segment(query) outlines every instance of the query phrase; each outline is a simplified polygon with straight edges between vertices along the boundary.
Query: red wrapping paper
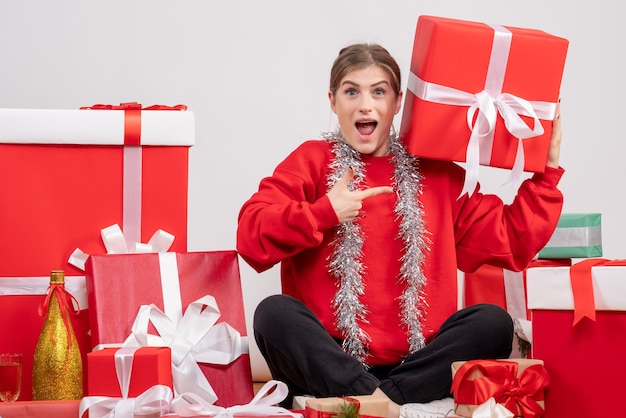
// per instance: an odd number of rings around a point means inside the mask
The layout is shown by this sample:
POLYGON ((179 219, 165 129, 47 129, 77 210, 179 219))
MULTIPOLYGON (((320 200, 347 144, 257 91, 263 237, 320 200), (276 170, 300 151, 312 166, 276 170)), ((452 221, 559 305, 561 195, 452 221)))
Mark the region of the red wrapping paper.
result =
MULTIPOLYGON (((128 336, 140 306, 154 304, 163 310, 163 298, 158 254, 91 255, 86 265, 87 289, 90 307, 92 345, 123 343, 128 336)), ((181 297, 183 309, 190 303, 205 295, 211 295, 215 297, 221 313, 219 321, 228 323, 242 335, 246 336, 246 327, 237 254, 233 251, 217 251, 213 252, 176 253, 181 297)), ((244 354, 226 366, 198 363, 218 397, 216 405, 227 407, 238 404, 247 404, 253 396, 250 362, 248 354, 244 354)))
MULTIPOLYGON (((487 24, 432 16, 420 16, 416 28, 410 72, 425 81, 475 94, 484 90, 492 49, 494 29, 487 24)), ((505 26, 513 33, 507 62, 501 63, 507 67, 501 90, 529 101, 557 103, 568 44, 568 41, 539 30, 505 26)), ((421 157, 460 162, 466 161, 467 144, 471 133, 467 120, 468 107, 444 104, 419 99, 409 88, 406 95, 400 132, 410 152, 421 157)), ((492 150, 488 160, 481 159, 481 164, 504 168, 512 168, 519 142, 506 130, 502 116, 497 116, 492 150)), ((525 158, 524 171, 544 172, 551 130, 551 120, 540 120, 544 134, 523 140, 525 158)), ((534 125, 532 119, 522 116, 531 129, 534 125)))
MULTIPOLYGON (((112 116, 125 114, 119 110, 76 110, 72 111, 58 111, 59 118, 66 122, 76 120, 76 126, 67 126, 68 137, 82 131, 94 143, 82 144, 64 143, 63 130, 45 138, 45 133, 36 133, 11 143, 11 137, 0 141, 0 177, 9 180, 0 183, 0 193, 7 198, 0 201, 0 228, 5 238, 0 243, 0 250, 4 261, 0 266, 0 277, 48 276, 50 269, 64 269, 67 275, 82 275, 81 271, 66 261, 77 247, 89 254, 104 253, 105 249, 100 236, 101 229, 117 223, 125 230, 130 220, 124 218, 124 200, 139 198, 140 216, 140 242, 147 242, 156 230, 162 229, 176 236, 171 251, 186 251, 187 240, 188 148, 189 138, 172 137, 170 141, 161 145, 134 147, 111 144, 91 131, 95 128, 79 125, 86 122, 80 116, 112 116), (135 178, 127 164, 132 158, 124 154, 130 148, 137 148, 140 152, 135 169, 141 178, 135 178), (125 195, 125 168, 129 168, 133 187, 128 193, 139 191, 139 197, 125 195)), ((1 110, 2 121, 25 120, 12 129, 49 123, 58 112, 41 110, 23 111, 1 110)), ((157 129, 165 130, 175 124, 170 118, 187 112, 161 110, 152 112, 149 119, 155 122, 163 120, 158 129, 146 121, 134 135, 157 129)), ((119 132, 128 134, 120 118, 119 132)), ((0 126, 0 138, 7 136, 0 126)), ((147 111, 135 110, 139 115, 147 111)))
POLYGON ((5 418, 74 418, 78 417, 79 411, 79 405, 80 401, 76 400, 68 401, 21 401, 9 403, 4 403, 0 402, 0 417, 5 418))
MULTIPOLYGON (((128 398, 135 398, 153 386, 158 384, 168 386, 173 390, 171 360, 171 350, 167 347, 141 347, 134 353, 128 391, 128 398)), ((115 353, 119 350, 115 348, 104 348, 87 354, 89 372, 87 390, 88 396, 123 397, 119 385, 115 362, 115 353)))

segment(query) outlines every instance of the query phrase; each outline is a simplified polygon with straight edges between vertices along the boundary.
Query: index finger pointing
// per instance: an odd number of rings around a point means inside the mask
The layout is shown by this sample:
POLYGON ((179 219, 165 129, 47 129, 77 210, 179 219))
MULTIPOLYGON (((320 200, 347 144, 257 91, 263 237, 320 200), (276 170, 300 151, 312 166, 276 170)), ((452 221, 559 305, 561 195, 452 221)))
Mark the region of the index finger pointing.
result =
POLYGON ((389 186, 376 186, 378 187, 374 187, 359 191, 360 196, 362 200, 382 194, 386 194, 391 193, 393 192, 393 188, 389 186))

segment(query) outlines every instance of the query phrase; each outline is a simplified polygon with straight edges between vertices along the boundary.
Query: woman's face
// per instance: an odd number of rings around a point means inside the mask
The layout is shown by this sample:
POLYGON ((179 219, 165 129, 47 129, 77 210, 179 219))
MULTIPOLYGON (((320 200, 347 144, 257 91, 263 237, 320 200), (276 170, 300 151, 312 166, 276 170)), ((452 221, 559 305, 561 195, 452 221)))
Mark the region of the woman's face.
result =
POLYGON ((371 65, 365 68, 351 71, 341 80, 335 94, 329 93, 330 104, 333 112, 337 115, 342 134, 347 143, 360 153, 375 156, 387 155, 389 134, 395 116, 401 108, 401 92, 397 96, 391 85, 390 75, 377 65, 371 65))

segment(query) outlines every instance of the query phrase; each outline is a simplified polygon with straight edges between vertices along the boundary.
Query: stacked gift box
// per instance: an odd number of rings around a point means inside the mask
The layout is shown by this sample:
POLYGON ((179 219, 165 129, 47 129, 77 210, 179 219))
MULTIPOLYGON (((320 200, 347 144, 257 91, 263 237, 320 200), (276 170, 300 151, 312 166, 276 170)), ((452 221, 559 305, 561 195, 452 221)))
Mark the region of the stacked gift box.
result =
POLYGON ((626 342, 626 323, 624 293, 626 261, 591 258, 578 261, 569 267, 554 267, 530 268, 527 273, 528 305, 531 310, 533 335, 532 356, 543 360, 552 382, 546 392, 546 418, 557 418, 575 416, 611 416, 621 409, 621 375, 626 371, 621 360, 622 348, 626 342))
POLYGON ((0 249, 4 256, 0 271, 0 330, 15 337, 1 339, 0 350, 25 354, 20 400, 11 407, 34 412, 43 407, 47 414, 77 414, 79 400, 62 402, 31 402, 32 356, 44 320, 37 311, 47 289, 51 269, 60 269, 66 272, 66 287, 77 299, 79 313, 71 319, 83 356, 85 408, 92 417, 122 401, 134 403, 136 399, 165 400, 169 409, 168 389, 172 396, 183 393, 200 393, 202 400, 220 407, 245 404, 253 397, 252 383, 237 253, 229 251, 187 253, 188 152, 194 141, 194 114, 181 105, 144 107, 134 102, 117 106, 99 105, 73 110, 35 109, 0 109, 0 173, 6 180, 0 186, 4 199, 0 206, 0 228, 4 233, 0 249), (133 367, 119 369, 118 357, 133 367), (104 404, 91 405, 94 398, 106 398, 104 404))
POLYGON ((493 303, 505 308, 511 315, 515 322, 517 336, 522 341, 514 341, 513 350, 513 356, 525 356, 529 353, 524 349, 532 340, 531 314, 527 301, 527 292, 526 277, 528 269, 540 267, 556 267, 569 266, 578 259, 598 257, 602 256, 601 223, 601 213, 562 213, 555 231, 546 245, 522 272, 516 272, 489 265, 484 265, 474 272, 464 274, 464 305, 468 306, 479 303, 493 303))
MULTIPOLYGON (((462 193, 473 193, 479 180, 479 164, 510 170, 510 181, 514 184, 520 180, 522 172, 544 172, 552 126, 569 41, 542 31, 430 16, 420 16, 417 25, 400 134, 410 152, 420 157, 464 163, 467 175, 462 193)), ((568 269, 575 259, 601 256, 600 218, 598 214, 563 214, 552 239, 525 270, 514 272, 491 266, 483 266, 478 271, 464 275, 463 293, 459 305, 464 306, 485 302, 497 304, 508 310, 518 326, 517 331, 532 342, 543 335, 532 337, 535 330, 535 312, 529 309, 527 293, 527 275, 534 270, 568 269)), ((540 409, 525 410, 524 416, 541 416, 544 406, 550 411, 549 385, 536 390, 532 401, 540 400, 540 409)), ((501 359, 489 372, 498 375, 509 366, 501 359)), ((485 364, 479 364, 482 375, 477 379, 476 386, 492 378, 485 376, 485 364)), ((476 380, 469 374, 456 379, 464 379, 463 392, 477 392, 471 387, 466 389, 465 382, 476 380)), ((551 371, 553 358, 546 358, 545 371, 551 371)), ((599 416, 595 414, 571 413, 571 416, 599 416)), ((528 384, 520 375, 512 381, 528 384)), ((512 410, 514 414, 521 414, 518 403, 512 410)), ((535 361, 535 359, 514 359, 518 362, 535 361)), ((470 413, 461 407, 460 412, 470 413)), ((477 407, 476 402, 466 402, 477 407)))
POLYGON ((31 399, 32 356, 44 319, 37 314, 39 303, 46 292, 51 269, 65 270, 67 286, 81 304, 80 313, 71 319, 86 363, 86 354, 90 349, 89 324, 83 271, 68 262, 77 247, 89 254, 105 252, 99 233, 102 228, 112 224, 121 224, 129 240, 145 242, 158 227, 166 229, 178 237, 171 250, 186 251, 187 217, 187 182, 188 150, 194 140, 193 113, 177 110, 143 110, 135 103, 116 110, 0 109, 0 174, 4 180, 0 185, 0 193, 5 197, 0 204, 0 226, 4 238, 0 244, 3 262, 0 266, 0 330, 11 330, 19 323, 21 332, 0 342, 2 351, 15 351, 24 353, 24 368, 21 400, 31 399))

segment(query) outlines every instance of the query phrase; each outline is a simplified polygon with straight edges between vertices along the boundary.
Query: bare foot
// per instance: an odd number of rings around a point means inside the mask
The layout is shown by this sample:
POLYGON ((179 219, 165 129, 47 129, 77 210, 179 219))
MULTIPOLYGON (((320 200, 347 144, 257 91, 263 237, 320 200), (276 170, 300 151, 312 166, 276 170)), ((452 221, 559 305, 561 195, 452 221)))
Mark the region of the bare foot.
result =
POLYGON ((399 405, 388 398, 388 397, 381 389, 377 388, 372 394, 372 396, 382 397, 383 398, 387 399, 389 403, 388 418, 399 418, 400 412, 400 405, 399 405))

